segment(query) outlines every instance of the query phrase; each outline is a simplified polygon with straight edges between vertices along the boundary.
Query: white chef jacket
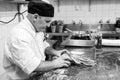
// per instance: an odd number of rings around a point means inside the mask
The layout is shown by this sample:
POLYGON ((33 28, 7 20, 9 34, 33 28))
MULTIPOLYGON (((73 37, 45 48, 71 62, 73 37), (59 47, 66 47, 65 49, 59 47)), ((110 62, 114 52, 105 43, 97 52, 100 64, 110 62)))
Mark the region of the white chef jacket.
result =
POLYGON ((36 33, 34 28, 33 26, 27 18, 24 20, 19 24, 15 27, 13 29, 11 32, 10 36, 7 40, 5 44, 5 48, 4 53, 5 53, 4 55, 3 66, 6 72, 5 75, 5 79, 3 80, 23 80, 29 78, 29 75, 37 68, 41 61, 42 60, 44 61, 45 60, 45 56, 44 52, 46 47, 51 46, 45 41, 44 40, 44 33, 42 32, 36 33))

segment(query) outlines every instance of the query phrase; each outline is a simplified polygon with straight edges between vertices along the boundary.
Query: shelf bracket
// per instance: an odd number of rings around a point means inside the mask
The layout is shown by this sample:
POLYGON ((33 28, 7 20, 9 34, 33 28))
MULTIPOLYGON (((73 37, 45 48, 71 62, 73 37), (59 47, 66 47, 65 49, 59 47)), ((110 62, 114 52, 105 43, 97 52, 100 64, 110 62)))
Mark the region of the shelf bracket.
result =
POLYGON ((89 0, 89 13, 91 10, 91 0, 89 0))
POLYGON ((20 12, 20 8, 21 4, 19 3, 17 3, 17 6, 18 18, 19 23, 21 20, 21 16, 20 18, 21 13, 20 12))

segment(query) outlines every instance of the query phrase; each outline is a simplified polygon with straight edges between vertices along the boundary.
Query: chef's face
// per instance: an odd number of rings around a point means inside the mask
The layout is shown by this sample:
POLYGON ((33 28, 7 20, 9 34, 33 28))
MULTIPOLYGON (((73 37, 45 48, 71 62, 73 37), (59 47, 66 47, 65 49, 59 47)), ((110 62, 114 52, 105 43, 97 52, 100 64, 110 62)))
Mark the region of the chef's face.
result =
POLYGON ((53 17, 46 17, 40 16, 36 14, 34 17, 34 27, 36 28, 36 32, 45 31, 47 24, 48 26, 50 22, 52 18, 53 17))

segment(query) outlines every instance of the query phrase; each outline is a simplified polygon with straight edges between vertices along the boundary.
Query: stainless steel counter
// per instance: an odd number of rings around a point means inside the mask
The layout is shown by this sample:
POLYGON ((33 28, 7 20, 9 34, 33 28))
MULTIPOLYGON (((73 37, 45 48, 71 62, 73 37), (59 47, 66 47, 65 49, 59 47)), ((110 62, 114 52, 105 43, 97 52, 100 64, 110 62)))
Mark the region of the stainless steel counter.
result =
MULTIPOLYGON (((73 64, 67 68, 62 68, 54 70, 47 72, 40 76, 39 76, 38 80, 119 80, 120 78, 120 63, 119 61, 115 62, 114 63, 114 59, 112 60, 113 57, 111 56, 114 56, 114 54, 119 55, 119 56, 116 56, 116 58, 120 56, 120 52, 120 48, 116 47, 104 47, 101 49, 97 49, 96 52, 96 56, 97 54, 96 60, 97 64, 95 66, 91 66, 87 65, 87 66, 83 64, 73 64), (106 57, 106 54, 107 53, 108 53, 107 55, 109 55, 109 57, 106 57), (113 62, 111 65, 111 59, 112 61, 113 62), (110 56, 111 58, 110 60, 109 58, 110 56)), ((81 51, 85 51, 89 49, 84 48, 80 48, 81 51)))

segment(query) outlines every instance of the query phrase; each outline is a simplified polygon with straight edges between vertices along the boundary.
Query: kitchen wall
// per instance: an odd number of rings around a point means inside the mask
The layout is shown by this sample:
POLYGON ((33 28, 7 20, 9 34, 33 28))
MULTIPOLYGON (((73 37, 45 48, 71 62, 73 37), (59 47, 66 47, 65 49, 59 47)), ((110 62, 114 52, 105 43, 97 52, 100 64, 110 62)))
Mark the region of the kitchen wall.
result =
POLYGON ((65 20, 66 23, 70 23, 73 20, 79 21, 79 19, 83 21, 85 23, 95 23, 99 22, 100 19, 104 20, 102 21, 105 22, 110 19, 111 23, 114 23, 116 19, 116 17, 119 17, 120 15, 120 0, 60 0, 60 3, 59 8, 56 4, 55 6, 57 7, 56 13, 56 17, 57 19, 61 19, 65 20), (90 1, 92 2, 89 2, 90 1))

